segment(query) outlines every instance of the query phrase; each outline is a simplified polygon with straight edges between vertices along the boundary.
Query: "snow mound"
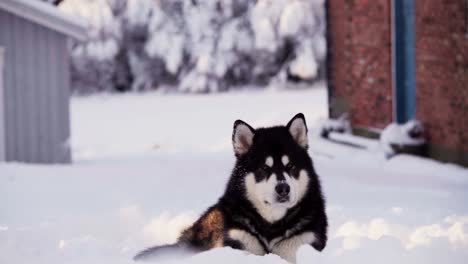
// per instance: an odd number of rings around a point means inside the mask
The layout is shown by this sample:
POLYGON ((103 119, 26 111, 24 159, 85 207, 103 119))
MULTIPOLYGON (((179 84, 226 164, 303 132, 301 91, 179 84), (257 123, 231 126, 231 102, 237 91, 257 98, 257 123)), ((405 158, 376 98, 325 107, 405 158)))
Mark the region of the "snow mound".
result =
POLYGON ((424 131, 423 124, 419 121, 415 120, 411 120, 401 125, 394 123, 392 123, 385 128, 381 133, 380 140, 382 147, 386 154, 390 155, 396 153, 391 145, 403 146, 408 145, 413 146, 417 146, 425 144, 424 131))
POLYGON ((351 126, 347 114, 342 114, 339 118, 335 119, 331 119, 321 120, 313 130, 315 131, 319 131, 321 136, 324 137, 328 137, 328 136, 331 132, 344 133, 350 133, 351 131, 351 126))

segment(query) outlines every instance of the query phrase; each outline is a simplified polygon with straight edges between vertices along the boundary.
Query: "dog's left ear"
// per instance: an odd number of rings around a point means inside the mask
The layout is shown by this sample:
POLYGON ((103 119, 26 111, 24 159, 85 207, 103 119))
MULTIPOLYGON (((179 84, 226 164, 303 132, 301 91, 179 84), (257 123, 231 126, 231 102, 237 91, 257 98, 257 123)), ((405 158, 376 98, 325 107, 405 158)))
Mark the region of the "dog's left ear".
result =
POLYGON ((241 120, 236 120, 234 124, 232 137, 232 141, 234 150, 236 157, 239 157, 248 152, 253 143, 253 139, 255 134, 255 129, 254 129, 249 125, 243 121, 241 120))
POLYGON ((288 122, 287 126, 286 126, 295 141, 302 147, 306 149, 308 148, 308 139, 307 134, 308 130, 306 124, 305 118, 303 114, 302 113, 298 113, 288 122))

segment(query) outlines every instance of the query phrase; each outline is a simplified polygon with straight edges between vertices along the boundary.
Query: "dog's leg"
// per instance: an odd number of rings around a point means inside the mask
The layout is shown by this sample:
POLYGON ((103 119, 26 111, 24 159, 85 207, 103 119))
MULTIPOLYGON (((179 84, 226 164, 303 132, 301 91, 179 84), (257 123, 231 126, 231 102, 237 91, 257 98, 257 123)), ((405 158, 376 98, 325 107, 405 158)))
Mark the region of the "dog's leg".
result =
POLYGON ((316 239, 316 236, 314 232, 306 232, 301 234, 300 234, 279 242, 272 247, 272 253, 279 255, 282 258, 286 260, 291 263, 296 263, 296 253, 298 249, 301 245, 314 243, 316 239))
POLYGON ((234 248, 242 249, 256 255, 262 255, 266 254, 264 248, 258 239, 253 235, 248 232, 245 231, 240 229, 232 229, 228 231, 227 236, 227 245, 229 245, 229 240, 233 240, 231 241, 236 242, 238 243, 234 243, 235 247, 234 248))

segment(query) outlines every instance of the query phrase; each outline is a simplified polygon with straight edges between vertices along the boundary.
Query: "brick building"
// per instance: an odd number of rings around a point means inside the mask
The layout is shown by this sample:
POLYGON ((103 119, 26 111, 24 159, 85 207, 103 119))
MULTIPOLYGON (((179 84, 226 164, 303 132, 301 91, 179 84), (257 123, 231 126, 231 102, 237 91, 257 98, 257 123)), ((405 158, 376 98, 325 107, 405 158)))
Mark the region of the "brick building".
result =
POLYGON ((330 117, 335 118, 346 112, 350 117, 353 133, 366 136, 377 136, 380 130, 392 122, 402 123, 414 118, 424 123, 428 140, 427 155, 440 160, 454 162, 468 166, 468 0, 327 0, 329 56, 328 67, 330 117))

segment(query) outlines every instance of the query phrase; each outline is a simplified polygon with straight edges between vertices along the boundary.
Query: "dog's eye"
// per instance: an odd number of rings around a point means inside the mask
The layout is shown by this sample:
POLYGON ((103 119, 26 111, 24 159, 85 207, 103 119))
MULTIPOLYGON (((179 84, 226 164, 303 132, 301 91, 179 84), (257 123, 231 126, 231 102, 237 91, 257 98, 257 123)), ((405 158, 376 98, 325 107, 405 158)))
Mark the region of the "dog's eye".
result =
POLYGON ((265 165, 263 165, 261 169, 266 172, 269 172, 271 169, 269 166, 265 165))
POLYGON ((258 169, 256 174, 255 174, 257 178, 257 181, 259 181, 269 176, 271 172, 271 168, 265 165, 266 166, 262 166, 258 169))
POLYGON ((290 171, 294 169, 294 165, 291 163, 289 163, 285 166, 288 171, 290 171))

